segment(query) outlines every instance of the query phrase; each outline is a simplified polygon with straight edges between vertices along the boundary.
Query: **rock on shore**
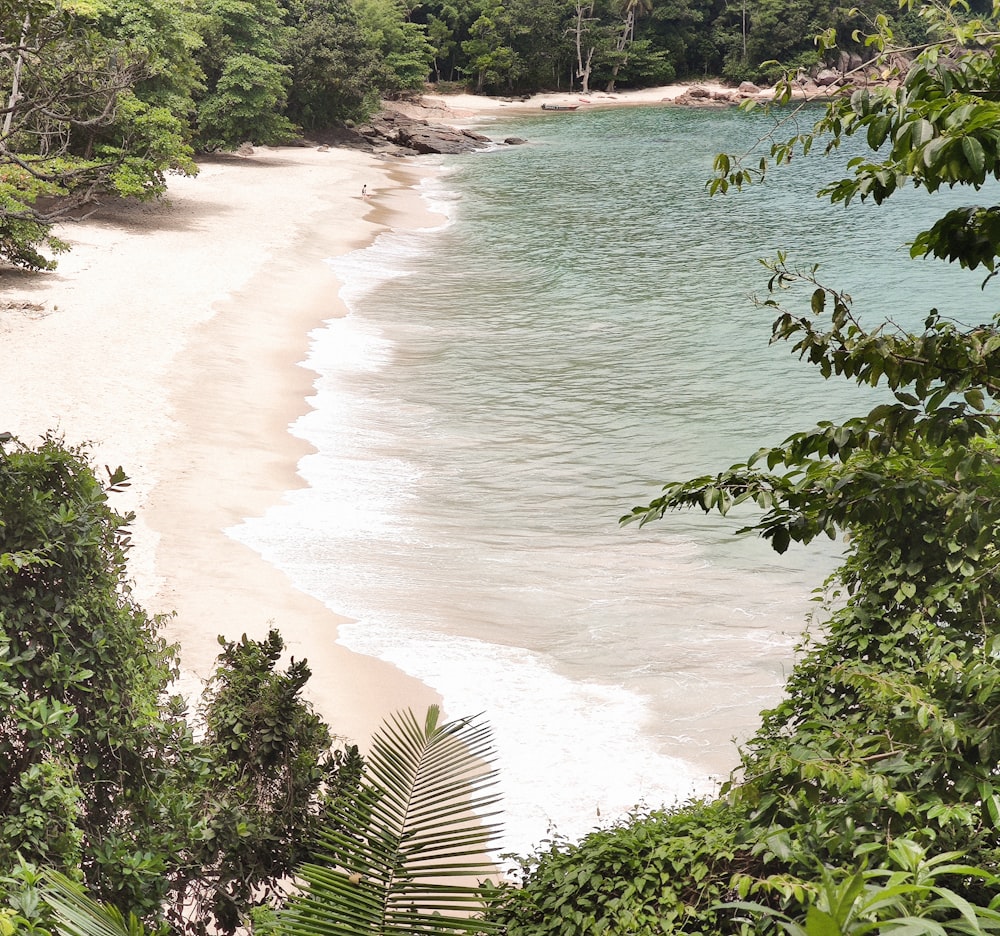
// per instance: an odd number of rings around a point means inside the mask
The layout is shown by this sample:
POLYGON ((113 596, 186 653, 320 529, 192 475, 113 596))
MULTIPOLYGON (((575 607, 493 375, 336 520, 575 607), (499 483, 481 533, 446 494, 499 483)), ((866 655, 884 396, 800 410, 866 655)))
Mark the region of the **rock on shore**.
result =
POLYGON ((388 155, 401 156, 420 154, 459 154, 483 149, 493 144, 490 139, 469 129, 434 124, 406 115, 395 109, 385 108, 357 129, 358 134, 370 143, 374 152, 388 155))

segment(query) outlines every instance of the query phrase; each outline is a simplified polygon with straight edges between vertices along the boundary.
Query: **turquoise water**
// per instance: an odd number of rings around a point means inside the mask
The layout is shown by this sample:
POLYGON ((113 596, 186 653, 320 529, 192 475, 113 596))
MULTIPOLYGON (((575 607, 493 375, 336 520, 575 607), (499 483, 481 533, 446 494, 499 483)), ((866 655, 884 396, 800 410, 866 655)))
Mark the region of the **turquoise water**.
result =
MULTIPOLYGON (((730 111, 642 108, 527 117, 479 127, 495 139, 517 134, 530 144, 441 162, 421 191, 443 218, 439 229, 382 236, 374 246, 332 262, 352 312, 316 334, 310 364, 320 375, 312 412, 294 427, 319 450, 300 465, 310 487, 235 532, 333 608, 358 622, 341 629, 342 643, 394 662, 441 691, 450 715, 484 712, 495 728, 504 773, 511 847, 523 851, 554 829, 573 837, 641 802, 654 806, 710 788, 737 763, 734 742, 753 732, 759 709, 776 701, 815 588, 835 563, 835 543, 778 557, 757 541, 731 535, 739 523, 683 513, 642 529, 617 526, 620 515, 655 496, 662 482, 719 469, 818 420, 852 413, 872 400, 848 384, 826 383, 782 347, 768 348, 770 316, 747 299, 765 291, 767 274, 757 261, 784 248, 803 267, 821 261, 823 277, 851 293, 864 317, 918 323, 932 304, 978 321, 994 311, 980 276, 908 259, 904 243, 956 198, 905 195, 883 209, 830 207, 813 194, 835 168, 821 159, 798 159, 763 188, 710 200, 703 189, 716 151, 739 152, 767 128, 766 117, 730 111)), ((808 292, 787 299, 805 309, 808 292)))

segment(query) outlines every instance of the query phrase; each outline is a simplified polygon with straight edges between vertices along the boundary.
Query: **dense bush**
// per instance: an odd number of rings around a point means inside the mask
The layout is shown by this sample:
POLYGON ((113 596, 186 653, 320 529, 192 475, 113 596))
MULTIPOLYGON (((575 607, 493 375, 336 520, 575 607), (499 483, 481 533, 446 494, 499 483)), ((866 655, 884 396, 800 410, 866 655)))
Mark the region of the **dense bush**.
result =
POLYGON ((0 871, 0 902, 28 921, 44 909, 33 894, 35 868, 46 867, 87 883, 94 894, 153 922, 184 911, 186 929, 233 931, 253 905, 277 896, 284 881, 305 856, 326 800, 357 776, 357 750, 332 753, 330 732, 300 696, 310 672, 303 661, 277 668, 283 645, 276 632, 263 641, 224 642, 218 668, 207 692, 201 721, 186 717, 184 701, 168 694, 177 666, 175 651, 160 635, 160 620, 147 614, 132 598, 126 573, 129 516, 114 512, 108 496, 127 482, 119 468, 102 484, 81 449, 68 449, 51 436, 33 449, 8 438, 0 447, 0 871))

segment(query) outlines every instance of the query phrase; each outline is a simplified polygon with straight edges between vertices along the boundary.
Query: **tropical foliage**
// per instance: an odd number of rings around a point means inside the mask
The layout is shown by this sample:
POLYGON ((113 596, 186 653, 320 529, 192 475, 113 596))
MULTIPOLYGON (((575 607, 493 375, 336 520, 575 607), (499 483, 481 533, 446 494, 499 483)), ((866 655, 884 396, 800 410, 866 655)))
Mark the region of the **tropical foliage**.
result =
MULTIPOLYGON (((818 267, 796 269, 783 254, 768 262, 769 296, 760 304, 774 319, 773 342, 784 342, 823 379, 842 378, 884 391, 883 402, 844 422, 819 424, 714 475, 668 484, 654 501, 622 519, 646 524, 685 507, 750 517, 741 530, 763 536, 778 552, 824 535, 843 540, 843 562, 829 582, 825 621, 805 639, 784 698, 742 750, 742 764, 717 801, 646 816, 534 857, 527 865, 525 886, 498 899, 497 915, 515 932, 771 932, 818 934, 881 931, 907 933, 984 932, 996 929, 1000 890, 1000 776, 998 599, 1000 320, 962 321, 962 308, 925 310, 922 329, 911 332, 880 319, 867 326, 846 293, 820 280, 818 267)), ((999 85, 996 21, 970 18, 963 8, 919 7, 928 34, 936 37, 896 87, 867 88, 831 102, 811 130, 785 138, 780 132, 803 118, 799 111, 779 112, 761 153, 719 156, 711 188, 721 192, 772 177, 773 166, 822 146, 832 152, 850 135, 868 142, 870 152, 849 161, 849 174, 820 192, 835 201, 884 200, 907 185, 933 192, 945 184, 993 194, 986 181, 1000 179, 995 92, 999 85)), ((988 202, 949 212, 913 240, 912 256, 946 259, 992 279, 999 248, 993 224, 998 207, 988 202)), ((890 58, 895 37, 885 19, 868 41, 890 58)))
POLYGON ((496 925, 481 918, 486 890, 472 881, 494 869, 488 852, 500 829, 493 820, 499 796, 492 788, 496 782, 490 729, 485 723, 465 718, 441 724, 439 707, 431 705, 422 726, 410 711, 395 715, 374 735, 360 786, 331 804, 327 823, 321 830, 313 859, 297 871, 306 885, 279 918, 280 931, 288 936, 351 936, 358 933, 412 935, 430 932, 472 933, 493 931, 496 925))
MULTIPOLYGON (((78 217, 106 195, 148 199, 162 195, 169 172, 194 173, 193 153, 291 141, 302 131, 320 131, 369 116, 382 98, 423 89, 427 80, 458 82, 483 92, 507 94, 540 89, 613 89, 619 85, 641 86, 713 74, 736 80, 771 75, 770 60, 780 59, 811 67, 841 54, 813 46, 812 33, 831 29, 855 55, 866 50, 850 34, 881 8, 848 12, 824 0, 744 0, 738 11, 724 0, 430 0, 416 4, 395 0, 35 0, 0 5, 0 259, 32 269, 49 269, 65 244, 51 233, 54 221, 78 217)), ((908 35, 921 36, 911 16, 908 35)))
POLYGON ((186 928, 232 932, 255 904, 274 895, 305 854, 327 799, 353 783, 359 769, 356 750, 332 753, 330 733, 300 696, 310 671, 302 662, 276 668, 284 645, 274 632, 265 641, 226 642, 198 720, 186 716, 184 701, 168 694, 177 669, 175 651, 159 634, 161 621, 146 614, 132 599, 125 568, 130 517, 111 510, 108 496, 127 483, 119 468, 102 484, 79 449, 68 449, 51 436, 33 450, 8 437, 0 451, 0 784, 0 876, 0 899, 32 926, 45 924, 45 904, 38 899, 37 868, 49 868, 86 883, 97 900, 108 901, 153 922, 187 913, 186 928))
POLYGON ((194 170, 181 119, 164 106, 138 96, 140 84, 154 73, 129 37, 131 22, 112 25, 93 4, 41 2, 0 5, 0 87, 5 88, 3 120, 0 130, 0 258, 37 270, 53 265, 38 249, 43 246, 57 253, 64 245, 49 235, 52 221, 71 215, 94 200, 97 193, 111 191, 144 199, 163 193, 165 172, 194 170))

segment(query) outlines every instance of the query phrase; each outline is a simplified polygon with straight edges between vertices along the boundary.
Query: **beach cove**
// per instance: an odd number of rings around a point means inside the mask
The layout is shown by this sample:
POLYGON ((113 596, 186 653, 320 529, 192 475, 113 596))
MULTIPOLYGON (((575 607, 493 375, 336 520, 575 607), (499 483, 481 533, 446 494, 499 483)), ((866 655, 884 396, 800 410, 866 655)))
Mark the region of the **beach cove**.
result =
MULTIPOLYGON (((153 203, 106 203, 85 220, 57 225, 56 234, 70 245, 54 272, 0 271, 0 335, 5 347, 5 377, 0 394, 4 430, 30 445, 51 430, 71 445, 86 444, 95 465, 124 466, 131 485, 111 500, 117 511, 136 511, 129 562, 136 597, 152 613, 170 615, 164 635, 178 643, 190 691, 209 675, 218 649, 217 635, 262 637, 271 625, 281 630, 291 656, 307 657, 315 674, 308 689, 311 699, 336 732, 363 745, 387 713, 408 706, 418 711, 440 698, 424 684, 369 656, 350 653, 328 637, 344 619, 288 583, 287 576, 224 532, 303 483, 296 466, 310 447, 287 430, 308 407, 315 375, 303 366, 313 329, 345 312, 337 281, 325 261, 365 246, 386 229, 410 230, 439 224, 415 190, 421 173, 408 161, 384 161, 352 149, 298 146, 203 158, 197 178, 169 176, 167 197, 153 203)), ((459 123, 505 110, 533 112, 538 104, 464 95, 427 101, 418 112, 435 120, 459 123)), ((615 105, 644 105, 683 93, 682 85, 616 94, 615 105)))
POLYGON ((703 191, 714 153, 756 139, 762 118, 733 110, 653 106, 680 89, 656 89, 598 108, 545 116, 536 102, 429 101, 424 117, 470 124, 495 139, 520 135, 529 145, 451 159, 381 161, 354 150, 294 147, 204 159, 198 179, 173 178, 163 203, 109 207, 58 232, 73 248, 53 274, 4 271, 0 330, 9 351, 1 426, 29 444, 51 429, 73 444, 90 440, 96 465, 124 465, 133 485, 112 504, 137 511, 131 565, 138 600, 152 613, 177 613, 165 624, 193 687, 210 672, 219 634, 262 636, 272 624, 314 672, 307 694, 334 730, 363 746, 386 713, 443 699, 448 717, 483 712, 497 732, 513 848, 523 852, 551 831, 576 836, 642 802, 653 807, 708 790, 736 764, 736 745, 753 731, 760 709, 776 700, 814 589, 830 566, 830 554, 774 556, 764 545, 731 536, 737 524, 679 514, 642 530, 617 527, 617 518, 668 480, 715 469, 851 404, 768 343, 769 319, 746 300, 762 283, 757 259, 785 247, 826 264, 881 313, 912 293, 949 295, 952 281, 921 279, 899 250, 920 214, 901 197, 902 215, 846 213, 814 199, 819 174, 800 160, 790 186, 709 201, 703 191))

